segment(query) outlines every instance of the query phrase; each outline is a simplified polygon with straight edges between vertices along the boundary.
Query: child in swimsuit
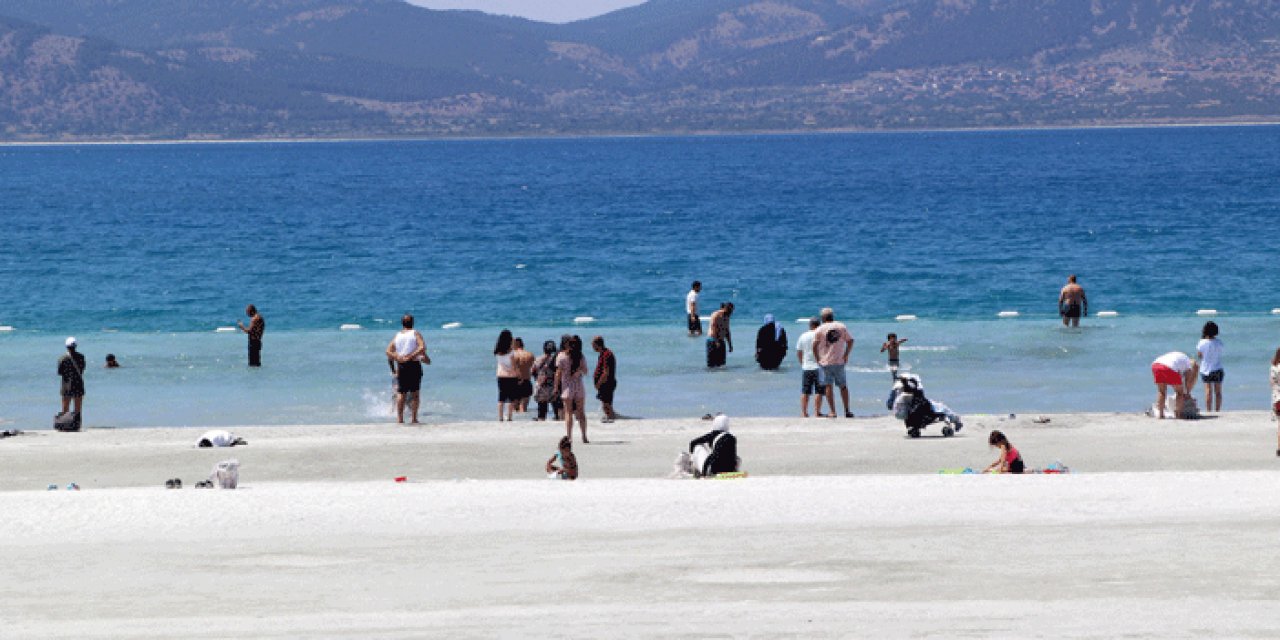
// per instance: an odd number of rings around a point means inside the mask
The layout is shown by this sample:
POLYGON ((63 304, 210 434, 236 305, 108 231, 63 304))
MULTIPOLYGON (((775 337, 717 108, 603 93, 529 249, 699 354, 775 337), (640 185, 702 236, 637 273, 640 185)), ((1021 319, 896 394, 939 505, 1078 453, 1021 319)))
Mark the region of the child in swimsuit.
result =
POLYGON ((547 462, 545 468, 549 478, 567 480, 576 480, 578 476, 578 467, 575 456, 571 449, 572 440, 567 436, 560 439, 558 451, 547 462))
POLYGON ((907 342, 906 338, 899 339, 895 333, 889 333, 886 342, 882 344, 880 351, 882 353, 888 351, 888 365, 892 376, 896 379, 896 375, 900 367, 899 346, 907 342))
MULTIPOLYGON (((1280 423, 1280 349, 1277 350, 1273 358, 1270 374, 1271 398, 1274 416, 1277 422, 1280 423)), ((1280 457, 1280 431, 1278 431, 1278 441, 1277 456, 1280 457)))
POLYGON ((1004 434, 999 430, 990 432, 989 441, 990 446, 999 448, 1001 456, 984 470, 984 473, 1007 473, 1022 474, 1024 470, 1024 463, 1017 449, 1013 447, 1004 434))

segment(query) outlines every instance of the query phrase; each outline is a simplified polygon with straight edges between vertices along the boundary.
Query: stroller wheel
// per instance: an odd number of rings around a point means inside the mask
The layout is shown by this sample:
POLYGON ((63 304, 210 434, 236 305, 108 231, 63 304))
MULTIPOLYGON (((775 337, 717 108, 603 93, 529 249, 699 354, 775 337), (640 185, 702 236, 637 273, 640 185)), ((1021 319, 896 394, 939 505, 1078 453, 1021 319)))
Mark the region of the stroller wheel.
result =
POLYGON ((919 438, 921 434, 920 429, 916 428, 909 428, 908 433, 909 437, 914 438, 919 438))
POLYGON ((955 430, 950 426, 944 426, 941 431, 944 437, 951 437, 955 434, 955 430))

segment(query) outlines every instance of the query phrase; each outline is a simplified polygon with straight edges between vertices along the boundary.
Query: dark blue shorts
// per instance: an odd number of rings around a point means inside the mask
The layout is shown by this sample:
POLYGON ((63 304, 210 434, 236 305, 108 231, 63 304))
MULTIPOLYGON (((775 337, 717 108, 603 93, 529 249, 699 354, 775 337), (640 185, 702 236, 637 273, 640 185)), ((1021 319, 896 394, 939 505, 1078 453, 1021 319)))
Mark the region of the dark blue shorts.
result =
POLYGON ((813 370, 804 370, 802 373, 802 395, 824 394, 825 390, 820 368, 813 370))
POLYGON ((1207 374, 1201 374, 1201 380, 1205 383, 1219 383, 1223 382, 1224 376, 1224 372, 1223 368, 1207 374))

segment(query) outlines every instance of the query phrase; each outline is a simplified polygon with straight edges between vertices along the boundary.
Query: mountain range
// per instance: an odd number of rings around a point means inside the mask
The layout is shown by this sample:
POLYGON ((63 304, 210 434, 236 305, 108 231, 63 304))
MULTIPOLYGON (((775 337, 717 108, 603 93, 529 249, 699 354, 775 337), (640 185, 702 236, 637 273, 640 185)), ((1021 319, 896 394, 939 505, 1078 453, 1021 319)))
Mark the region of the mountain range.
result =
POLYGON ((1031 126, 1270 120, 1280 118, 1280 0, 657 0, 588 20, 558 25, 464 11, 434 11, 393 0, 7 0, 0 7, 0 139, 13 140, 588 134, 1031 126))

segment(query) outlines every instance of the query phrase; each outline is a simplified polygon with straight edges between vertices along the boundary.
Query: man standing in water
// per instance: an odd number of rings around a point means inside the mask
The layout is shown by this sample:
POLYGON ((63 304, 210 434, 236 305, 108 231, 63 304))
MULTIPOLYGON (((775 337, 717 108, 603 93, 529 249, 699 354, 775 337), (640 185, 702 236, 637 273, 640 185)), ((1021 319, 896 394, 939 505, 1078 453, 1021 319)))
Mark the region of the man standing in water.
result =
POLYGON ((688 332, 691 337, 702 335, 703 332, 699 315, 699 302, 702 285, 700 281, 693 281, 691 289, 686 296, 686 307, 688 326, 688 332))
POLYGON ((611 424, 618 417, 613 408, 614 395, 617 387, 616 369, 617 365, 616 358, 612 351, 605 346, 605 342, 602 336, 596 335, 592 342, 593 350, 599 354, 598 362, 593 377, 594 385, 597 391, 597 397, 602 404, 602 411, 604 415, 602 422, 611 424))
POLYGON ((265 321, 253 304, 249 304, 245 310, 250 319, 250 323, 247 327, 241 322, 237 322, 239 329, 248 335, 248 358, 250 367, 261 367, 261 357, 262 341, 265 330, 265 321))
POLYGON ((733 349, 730 327, 730 319, 734 309, 733 303, 725 302, 710 318, 709 336, 706 343, 706 351, 707 367, 714 368, 724 366, 727 360, 726 349, 728 353, 732 353, 733 349))
POLYGON ((386 349, 386 356, 397 363, 398 396, 396 405, 397 423, 403 423, 404 406, 409 405, 412 411, 412 423, 417 425, 420 402, 420 389, 423 372, 422 366, 432 364, 425 350, 425 341, 420 332, 414 330, 414 317, 407 313, 402 319, 402 330, 395 336, 386 349))
POLYGON ((516 367, 518 374, 518 390, 516 396, 515 411, 527 414, 529 401, 533 394, 532 373, 535 356, 525 349, 525 345, 522 337, 515 337, 513 341, 512 364, 516 367))
POLYGON ((1079 327, 1080 318, 1087 315, 1087 297, 1083 288, 1077 282, 1077 275, 1069 275, 1068 282, 1061 290, 1058 304, 1063 326, 1079 327))

